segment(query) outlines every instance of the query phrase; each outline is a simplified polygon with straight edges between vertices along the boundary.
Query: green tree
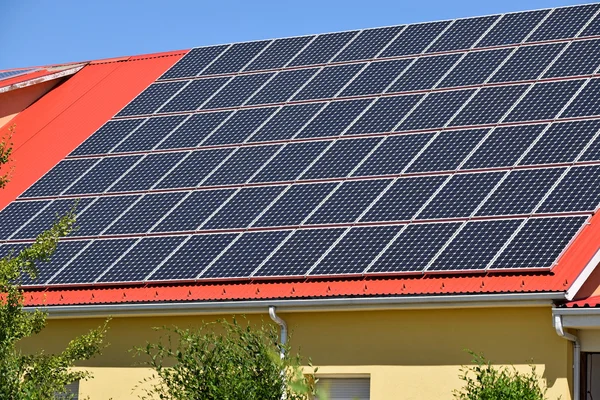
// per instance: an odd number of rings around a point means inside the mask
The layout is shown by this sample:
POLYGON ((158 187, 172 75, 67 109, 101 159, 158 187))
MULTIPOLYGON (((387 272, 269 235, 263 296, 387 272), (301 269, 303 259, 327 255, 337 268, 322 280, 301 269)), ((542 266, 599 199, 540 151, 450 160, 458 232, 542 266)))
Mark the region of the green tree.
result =
MULTIPOLYGON (((59 238, 66 236, 74 229, 75 219, 74 208, 68 214, 58 217, 51 228, 37 237, 34 243, 18 252, 11 252, 0 260, 0 400, 49 400, 55 398, 56 393, 64 392, 66 385, 74 381, 91 377, 87 372, 74 371, 70 368, 78 361, 86 360, 100 353, 106 329, 105 325, 72 340, 61 354, 47 354, 42 351, 35 354, 24 354, 19 348, 19 340, 40 333, 46 325, 46 314, 39 310, 31 312, 24 309, 24 295, 21 287, 22 279, 25 275, 35 280, 38 271, 37 266, 39 262, 47 262, 55 251, 59 238)), ((13 126, 9 128, 9 132, 0 143, 0 169, 7 172, 0 172, 0 188, 5 186, 11 178, 11 163, 13 126)))
POLYGON ((143 363, 153 369, 155 374, 141 383, 150 384, 150 388, 143 389, 142 399, 182 400, 279 400, 283 398, 290 400, 307 400, 313 398, 315 381, 313 375, 305 376, 300 367, 300 355, 291 355, 288 345, 284 349, 285 356, 281 360, 279 352, 277 328, 269 324, 253 327, 249 323, 241 324, 235 318, 230 322, 226 320, 203 324, 198 329, 165 328, 155 328, 166 333, 157 343, 147 343, 145 347, 139 347, 134 350, 138 356, 147 356, 148 360, 143 363))
POLYGON ((514 367, 510 368, 504 367, 497 368, 492 366, 490 361, 486 360, 483 355, 469 352, 473 357, 474 366, 462 368, 460 377, 464 382, 464 386, 459 390, 454 392, 454 397, 458 400, 544 400, 547 389, 541 387, 540 383, 542 378, 537 373, 534 365, 531 365, 531 371, 527 373, 520 373, 514 367))

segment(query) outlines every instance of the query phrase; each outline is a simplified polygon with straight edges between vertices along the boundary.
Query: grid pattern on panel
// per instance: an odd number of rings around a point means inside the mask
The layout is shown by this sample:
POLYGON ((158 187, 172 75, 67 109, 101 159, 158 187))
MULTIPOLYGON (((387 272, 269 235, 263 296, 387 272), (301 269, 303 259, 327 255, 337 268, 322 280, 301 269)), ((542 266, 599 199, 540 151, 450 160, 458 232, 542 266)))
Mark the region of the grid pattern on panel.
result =
POLYGON ((468 271, 550 269, 600 203, 600 80, 596 75, 600 66, 600 48, 598 14, 599 4, 544 10, 206 47, 193 49, 5 209, 1 211, 0 252, 32 239, 75 205, 80 228, 59 244, 56 258, 40 266, 42 280, 48 284, 93 283, 408 273, 414 274, 468 271))

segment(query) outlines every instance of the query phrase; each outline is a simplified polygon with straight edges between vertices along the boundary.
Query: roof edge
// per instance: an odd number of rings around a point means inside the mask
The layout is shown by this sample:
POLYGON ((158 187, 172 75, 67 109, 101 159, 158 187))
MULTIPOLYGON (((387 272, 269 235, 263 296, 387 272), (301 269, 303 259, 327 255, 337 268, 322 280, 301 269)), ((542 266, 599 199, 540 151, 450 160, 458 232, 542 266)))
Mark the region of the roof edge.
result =
POLYGON ((54 73, 12 84, 0 88, 0 94, 38 84, 44 82, 61 78, 68 76, 73 75, 82 69, 86 64, 79 64, 71 68, 64 69, 54 73))

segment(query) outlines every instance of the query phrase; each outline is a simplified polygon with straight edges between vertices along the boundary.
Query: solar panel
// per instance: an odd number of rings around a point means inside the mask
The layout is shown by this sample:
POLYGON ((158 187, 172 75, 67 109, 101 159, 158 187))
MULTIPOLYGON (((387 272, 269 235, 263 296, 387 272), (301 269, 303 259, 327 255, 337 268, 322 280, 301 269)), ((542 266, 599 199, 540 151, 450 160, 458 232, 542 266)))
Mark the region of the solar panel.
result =
POLYGON ((341 275, 549 270, 600 203, 600 79, 595 77, 599 67, 599 31, 598 4, 463 19, 196 48, 186 55, 0 213, 6 223, 0 228, 1 252, 31 240, 80 199, 77 208, 79 229, 59 244, 57 256, 49 263, 40 264, 42 280, 50 284, 290 277, 341 275))

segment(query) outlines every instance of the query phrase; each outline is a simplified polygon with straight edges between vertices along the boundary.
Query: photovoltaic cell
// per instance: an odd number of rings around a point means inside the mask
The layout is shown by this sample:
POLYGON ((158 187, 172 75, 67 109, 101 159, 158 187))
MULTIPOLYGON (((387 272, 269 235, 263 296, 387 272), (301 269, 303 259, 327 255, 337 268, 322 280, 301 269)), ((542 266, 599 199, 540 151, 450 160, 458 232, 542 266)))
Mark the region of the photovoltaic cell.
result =
POLYGON ((567 49, 550 68, 544 75, 545 78, 567 76, 572 76, 593 74, 600 65, 600 40, 587 40, 585 41, 572 42, 567 49))
POLYGON ((254 142, 285 140, 293 138, 300 129, 323 107, 324 103, 311 103, 307 104, 289 105, 280 108, 277 113, 252 136, 249 141, 254 142))
POLYGON ((441 132, 415 161, 407 171, 408 173, 415 172, 438 171, 453 170, 458 168, 468 154, 470 154, 487 133, 487 129, 479 129, 475 130, 466 130, 441 132))
POLYGON ((78 160, 63 160, 25 191, 20 197, 30 197, 53 196, 58 195, 64 191, 65 189, 98 161, 97 159, 80 159, 78 160))
POLYGON ((226 229, 245 228, 249 226, 254 219, 258 217, 263 210, 284 190, 284 186, 269 186, 265 187, 253 187, 241 189, 213 216, 200 228, 203 229, 226 229))
POLYGON ((428 53, 462 49, 467 49, 473 46, 477 41, 490 27, 498 18, 498 16, 488 16, 476 18, 460 19, 455 21, 427 51, 428 53))
POLYGON ((573 167, 569 171, 548 197, 537 211, 538 213, 557 212, 595 211, 600 203, 600 166, 586 166, 582 167, 573 167))
POLYGON ((246 277, 249 277, 252 272, 260 265, 292 231, 268 231, 266 232, 252 232, 244 233, 202 276, 202 278, 246 277))
POLYGON ((418 210, 425 204, 438 188, 448 177, 438 175, 434 176, 397 179, 392 186, 374 205, 360 221, 365 222, 388 221, 404 221, 412 219, 418 210))
POLYGON ((194 235, 182 246, 156 271, 147 280, 155 281, 168 280, 195 279, 210 263, 214 258, 224 250, 227 246, 238 234, 216 234, 214 235, 194 235))
POLYGON ((99 235, 129 207, 141 197, 138 195, 129 195, 127 196, 113 196, 97 198, 95 202, 78 216, 77 221, 77 228, 70 236, 94 236, 99 235))
POLYGON ((449 74, 443 80, 437 87, 454 87, 481 84, 490 76, 512 51, 509 49, 498 49, 500 50, 481 51, 468 53, 449 74))
POLYGON ((538 78, 556 57, 565 46, 563 42, 562 43, 549 44, 519 47, 511 56, 505 64, 491 77, 490 82, 511 82, 527 80, 534 80, 538 78))
POLYGON ((357 96, 383 93, 388 86, 399 76, 410 63, 410 60, 404 59, 399 60, 395 60, 376 62, 370 63, 342 92, 339 96, 357 96))
POLYGON ((289 63, 289 66, 296 66, 327 63, 329 61, 354 37, 358 34, 358 31, 351 31, 347 32, 343 32, 319 35, 297 56, 289 63))
POLYGON ((256 93, 250 99, 247 103, 248 105, 281 103, 286 101, 310 79, 314 75, 318 72, 318 68, 311 68, 309 69, 303 69, 283 71, 280 72, 262 88, 256 93))
POLYGON ((162 220, 152 231, 157 232, 192 231, 197 230, 206 219, 212 214, 230 197, 234 194, 235 189, 228 189, 224 190, 202 190, 193 192, 182 202, 173 209, 171 213, 162 220))
POLYGON ((590 121, 581 121, 553 124, 545 133, 520 163, 520 165, 529 165, 574 162, 579 154, 590 141, 600 128, 600 120, 592 120, 590 121))
POLYGON ((5 240, 11 235, 20 227, 44 207, 48 205, 51 201, 37 201, 13 202, 6 206, 0 213, 0 218, 3 222, 0 226, 0 240, 5 240))
POLYGON ((578 37, 582 37, 595 36, 600 35, 600 17, 598 14, 589 24, 579 35, 578 37))
POLYGON ((192 115, 180 126, 173 132, 161 143, 156 147, 160 149, 187 148, 196 147, 220 124, 231 114, 231 110, 226 112, 217 112, 201 113, 192 115))
POLYGON ((309 275, 328 275, 351 274, 361 274, 384 248, 387 244, 402 228, 401 226, 389 226, 385 227, 375 227, 353 228, 336 244, 319 264, 315 268, 309 275))
MULTIPOLYGON (((467 90, 462 90, 430 93, 400 125, 397 129, 398 131, 437 128, 444 127, 453 116, 474 93, 474 88, 467 90)), ((453 121, 451 125, 457 125, 453 121)))
POLYGON ((233 150, 231 149, 217 149, 213 150, 195 151, 179 165, 160 182, 156 186, 157 189, 188 187, 195 187, 199 185, 206 176, 214 170, 233 150))
POLYGON ((301 276, 306 274, 310 268, 327 250, 343 232, 345 229, 313 229, 309 230, 297 230, 293 234, 272 256, 257 272, 254 276, 301 276))
POLYGON ((430 261, 443 246, 461 224, 458 223, 431 223, 423 224, 409 225, 400 235, 385 251, 369 270, 368 273, 418 272, 423 271, 430 261))
POLYGON ((184 121, 185 117, 180 115, 178 116, 172 116, 151 118, 116 147, 112 152, 127 152, 151 150, 182 122, 184 121))
POLYGON ((179 153, 149 154, 138 164, 129 171, 114 185, 110 187, 109 192, 121 192, 147 190, 151 189, 156 183, 160 179, 189 153, 178 152, 179 153))
POLYGON ((209 109, 240 106, 245 103, 248 98, 272 77, 274 73, 262 73, 264 74, 241 75, 235 77, 206 103, 202 107, 202 109, 209 109))
POLYGON ((437 271, 484 270, 489 263, 506 242, 521 223, 521 220, 515 219, 472 222, 468 222, 465 227, 454 237, 436 260, 432 264, 428 271, 437 271))
POLYGON ((478 216, 491 215, 527 214, 532 213, 539 202, 545 195, 564 171, 564 168, 552 168, 548 169, 518 170, 511 172, 508 176, 488 199, 477 213, 478 216))
POLYGON ((451 55, 431 56, 418 58, 387 91, 387 93, 429 89, 433 88, 438 81, 444 76, 450 67, 454 65, 460 58, 460 54, 449 54, 451 55))
POLYGON ((600 5, 595 4, 581 6, 558 8, 554 10, 546 20, 542 24, 527 40, 527 42, 533 42, 545 40, 552 40, 573 37, 582 29, 598 9, 600 5))
POLYGON ((277 111, 277 107, 270 107, 268 108, 260 108, 242 109, 238 110, 222 125, 205 140, 202 143, 203 146, 217 145, 235 143, 242 143, 246 140, 272 115, 277 111))
POLYGON ((119 178, 141 158, 141 156, 123 156, 121 157, 111 157, 105 158, 97 164, 64 193, 67 194, 102 193, 119 178))
POLYGON ((343 183, 336 192, 331 195, 316 211, 308 220, 307 224, 311 225, 355 222, 358 218, 386 187, 390 184, 391 180, 382 180, 348 181, 343 183))
POLYGON ((576 117, 600 115, 600 79, 591 79, 587 85, 583 89, 569 106, 561 115, 561 117, 576 117))
POLYGON ((539 10, 537 11, 522 12, 507 14, 503 15, 501 20, 477 43, 476 47, 483 47, 498 46, 521 43, 538 24, 550 10, 539 10))
POLYGON ((249 42, 233 44, 214 62, 207 68, 203 71, 201 75, 221 74, 228 73, 237 72, 241 70, 261 52, 271 41, 256 41, 254 42, 249 42))
POLYGON ((365 112, 360 117, 345 133, 347 135, 385 132, 391 132, 394 128, 406 115, 414 106, 423 95, 410 95, 406 96, 382 97, 377 99, 371 107, 365 112))
POLYGON ((507 112, 525 91, 528 85, 514 85, 512 86, 488 87, 481 89, 450 123, 451 126, 474 125, 479 124, 498 123, 507 112))
POLYGON ((285 38, 275 40, 253 61, 246 67, 245 66, 244 71, 251 71, 271 69, 284 67, 296 54, 314 38, 314 36, 303 36, 301 37, 285 38))
POLYGON ((203 182, 202 186, 237 184, 244 183, 250 179, 266 161, 270 159, 281 146, 257 146, 253 147, 238 148, 228 160, 226 163, 214 171, 207 180, 203 182))
POLYGON ((226 45, 222 45, 218 46, 213 46, 196 48, 191 50, 180 60, 158 79, 170 79, 186 77, 193 77, 197 75, 205 68, 219 55, 229 46, 226 45))
POLYGON ((36 266, 38 269, 38 273, 36 279, 32 279, 26 274, 21 275, 23 279, 22 284, 25 285, 42 285, 57 272, 72 258, 89 243, 86 241, 59 241, 57 245, 56 250, 48 262, 38 262, 36 266))
POLYGON ((180 90, 188 82, 184 81, 175 81, 177 82, 157 83, 151 85, 133 100, 123 109, 116 115, 119 117, 124 116, 152 114, 163 104, 180 90))
POLYGON ((359 35, 333 60, 337 62, 342 61, 361 60, 373 58, 405 27, 403 26, 396 26, 392 27, 362 30, 359 35))
POLYGON ((408 25, 400 34, 383 52, 379 57, 388 57, 422 53, 430 44, 450 23, 449 21, 437 22, 408 25))
POLYGON ((70 154, 70 156, 75 156, 97 154, 106 154, 113 148, 131 132, 143 122, 146 121, 143 119, 127 119, 123 120, 109 121, 105 124, 87 139, 70 154))
POLYGON ((526 269, 551 268, 558 257, 581 227, 585 221, 587 217, 571 217, 569 218, 537 218, 529 219, 524 226, 507 247, 490 267, 490 269, 526 269))
POLYGON ((358 73, 365 64, 351 64, 336 66, 325 67, 298 93, 293 98, 294 101, 300 100, 332 98, 358 73))
POLYGON ((158 111, 161 113, 191 111, 198 109, 202 105, 222 87, 229 82, 233 78, 227 77, 220 77, 218 78, 211 78, 195 80, 193 81, 158 111))

